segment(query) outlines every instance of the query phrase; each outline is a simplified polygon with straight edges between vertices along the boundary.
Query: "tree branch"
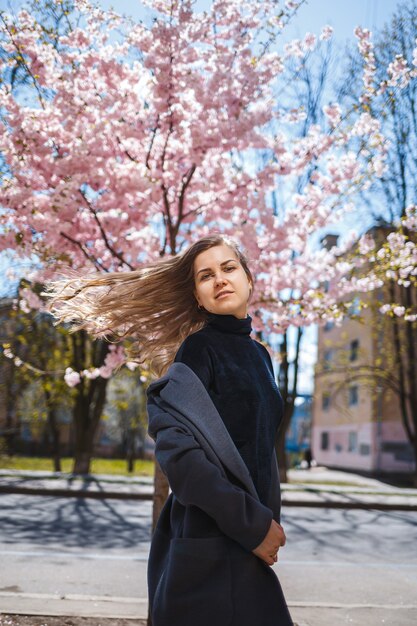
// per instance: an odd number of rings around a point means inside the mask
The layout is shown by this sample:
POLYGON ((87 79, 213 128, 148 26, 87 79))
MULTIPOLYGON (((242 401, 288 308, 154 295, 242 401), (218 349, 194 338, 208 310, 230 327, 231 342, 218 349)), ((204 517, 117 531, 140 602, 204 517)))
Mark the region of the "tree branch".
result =
POLYGON ((101 235, 106 246, 113 256, 119 259, 121 265, 126 265, 129 269, 134 270, 134 267, 130 263, 126 261, 121 253, 117 252, 111 244, 103 227, 99 219, 96 211, 89 201, 86 196, 80 188, 79 192, 93 216, 95 221, 99 228, 101 235))
POLYGON ((102 270, 108 272, 107 268, 97 259, 93 255, 89 254, 82 244, 68 235, 62 231, 60 231, 60 235, 78 247, 87 259, 89 261, 93 263, 97 269, 102 270))

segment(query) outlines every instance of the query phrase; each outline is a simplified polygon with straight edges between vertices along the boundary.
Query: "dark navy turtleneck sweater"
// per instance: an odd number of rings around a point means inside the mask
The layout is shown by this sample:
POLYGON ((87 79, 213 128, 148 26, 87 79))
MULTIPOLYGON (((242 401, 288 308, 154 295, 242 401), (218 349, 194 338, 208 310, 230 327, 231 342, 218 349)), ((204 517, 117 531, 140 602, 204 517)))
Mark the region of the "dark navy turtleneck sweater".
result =
POLYGON ((248 468, 261 502, 266 504, 270 487, 272 454, 274 453, 274 442, 277 428, 282 417, 283 403, 274 376, 270 355, 264 346, 250 337, 252 318, 239 319, 232 315, 225 315, 209 313, 206 325, 200 330, 188 336, 181 345, 175 357, 175 361, 184 363, 192 369, 202 381, 219 413, 232 439, 248 468))

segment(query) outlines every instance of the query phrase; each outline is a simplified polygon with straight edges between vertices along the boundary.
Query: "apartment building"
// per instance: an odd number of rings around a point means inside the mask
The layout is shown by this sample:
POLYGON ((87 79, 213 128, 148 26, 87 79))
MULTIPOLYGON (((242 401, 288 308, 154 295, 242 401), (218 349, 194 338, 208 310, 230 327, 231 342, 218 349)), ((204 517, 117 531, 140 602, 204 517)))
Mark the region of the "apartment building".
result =
MULTIPOLYGON (((398 375, 393 337, 393 321, 378 312, 379 307, 384 298, 382 292, 367 295, 368 308, 361 312, 361 320, 346 318, 340 326, 329 323, 319 328, 318 337, 318 359, 315 371, 315 388, 312 413, 312 456, 318 463, 326 466, 375 473, 387 472, 410 473, 414 471, 415 463, 413 451, 403 423, 398 392, 398 375)), ((409 380, 408 385, 417 383, 409 380)))

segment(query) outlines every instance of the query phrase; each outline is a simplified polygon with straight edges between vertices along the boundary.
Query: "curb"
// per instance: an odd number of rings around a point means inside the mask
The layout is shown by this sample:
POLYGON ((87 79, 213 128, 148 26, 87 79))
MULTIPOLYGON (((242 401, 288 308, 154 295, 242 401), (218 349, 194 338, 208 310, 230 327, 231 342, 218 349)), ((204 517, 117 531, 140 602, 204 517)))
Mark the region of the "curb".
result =
POLYGON ((81 617, 85 619, 84 623, 88 624, 90 619, 117 620, 146 620, 148 611, 148 598, 115 597, 73 594, 66 594, 62 596, 58 594, 26 593, 18 593, 12 594, 5 592, 0 592, 0 614, 22 615, 57 617, 81 617))
POLYGON ((310 508, 324 508, 347 509, 369 510, 392 511, 411 511, 409 512, 417 511, 417 504, 404 504, 369 502, 348 502, 326 501, 321 502, 288 500, 282 499, 282 507, 292 507, 294 506, 310 508))
POLYGON ((0 493, 7 494, 37 495, 42 496, 69 497, 101 499, 138 500, 153 500, 153 493, 115 492, 109 491, 107 492, 85 490, 81 489, 77 490, 70 490, 63 488, 52 488, 30 487, 8 486, 0 485, 0 493))
MULTIPOLYGON (((71 490, 64 488, 50 488, 14 486, 12 485, 0 485, 0 494, 12 494, 78 498, 127 500, 148 501, 153 501, 153 492, 136 492, 94 491, 82 489, 75 490, 71 490)), ((385 511, 417 511, 417 503, 395 503, 372 501, 365 502, 357 501, 315 500, 293 499, 286 499, 284 496, 281 501, 283 507, 327 508, 369 510, 369 509, 385 511)))

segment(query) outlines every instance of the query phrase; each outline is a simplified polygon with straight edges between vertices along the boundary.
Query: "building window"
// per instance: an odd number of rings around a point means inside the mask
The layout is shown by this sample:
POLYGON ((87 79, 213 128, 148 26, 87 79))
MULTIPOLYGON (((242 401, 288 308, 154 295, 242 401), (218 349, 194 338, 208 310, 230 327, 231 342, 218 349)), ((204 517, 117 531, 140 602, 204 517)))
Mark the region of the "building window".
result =
POLYGON ((358 404, 358 387, 357 385, 353 385, 349 387, 349 406, 354 406, 358 404))
POLYGON ((329 349, 327 350, 325 350, 323 354, 323 366, 325 370, 326 370, 330 369, 331 363, 333 356, 333 350, 329 349))
POLYGON ((382 443, 382 451, 384 452, 393 454, 395 460, 401 461, 412 462, 414 458, 412 445, 408 442, 394 441, 391 442, 387 441, 382 443))
POLYGON ((351 452, 356 452, 357 450, 357 433, 352 431, 353 432, 349 432, 348 447, 348 451, 351 452))
POLYGON ((327 432, 322 432, 321 435, 321 449, 324 450, 328 450, 329 446, 329 433, 327 432))
POLYGON ((352 341, 351 340, 350 349, 350 361, 354 361, 357 360, 358 356, 359 346, 359 341, 360 340, 356 339, 352 341))
POLYGON ((325 410, 329 409, 331 404, 330 398, 330 394, 328 392, 324 392, 322 396, 322 409, 325 410))
POLYGON ((369 455, 370 453, 370 445, 368 444, 360 444, 359 451, 360 455, 369 455))
POLYGON ((348 311, 349 315, 359 315, 361 310, 361 302, 359 297, 355 296, 352 301, 350 306, 349 307, 348 311))
POLYGON ((334 328, 334 321, 327 321, 324 326, 324 331, 329 331, 334 328))

